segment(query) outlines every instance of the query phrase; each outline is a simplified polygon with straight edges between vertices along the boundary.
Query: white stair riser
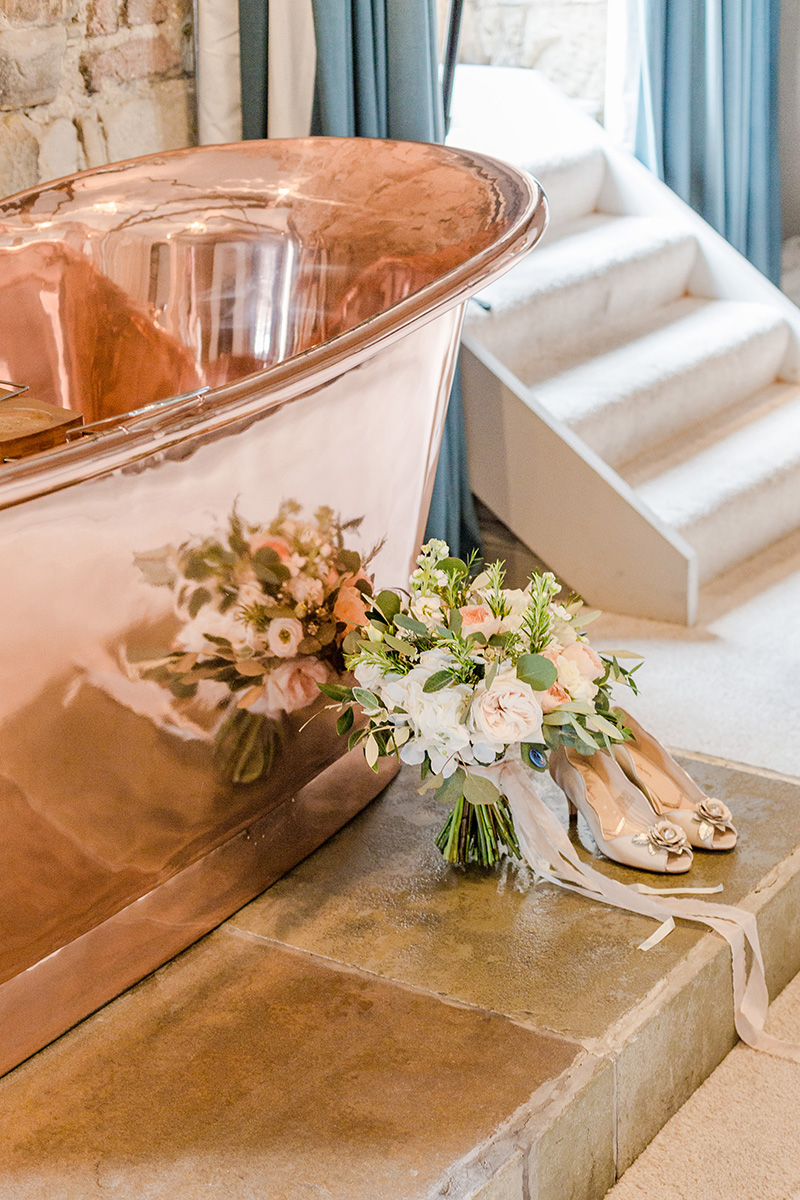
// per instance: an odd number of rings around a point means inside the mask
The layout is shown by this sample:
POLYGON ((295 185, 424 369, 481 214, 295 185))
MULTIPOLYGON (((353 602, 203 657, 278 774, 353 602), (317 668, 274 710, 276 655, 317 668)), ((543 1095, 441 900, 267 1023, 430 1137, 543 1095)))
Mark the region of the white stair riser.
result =
MULTIPOLYGON (((644 308, 655 308, 674 300, 685 292, 687 279, 696 259, 697 247, 691 236, 660 243, 632 258, 615 260, 605 265, 602 273, 560 279, 542 260, 548 249, 541 252, 542 284, 538 291, 532 289, 523 301, 470 321, 469 326, 486 346, 519 377, 530 376, 531 360, 557 340, 566 345, 578 343, 583 331, 601 324, 611 325, 644 308)), ((531 283, 536 284, 536 273, 531 271, 531 283)))
POLYGON ((796 463, 760 481, 759 485, 742 491, 729 498, 714 511, 693 524, 681 529, 682 536, 697 550, 700 582, 704 583, 795 530, 800 522, 800 459, 796 463))
POLYGON ((533 162, 523 164, 525 169, 539 181, 548 199, 550 216, 548 233, 545 234, 545 245, 552 234, 578 218, 594 211, 604 180, 606 159, 599 147, 592 147, 584 156, 557 162, 533 162))
MULTIPOLYGON (((737 403, 774 381, 785 355, 789 337, 788 328, 782 324, 756 333, 735 348, 689 365, 683 373, 665 377, 652 386, 631 387, 629 393, 620 392, 583 419, 566 422, 611 466, 619 467, 645 451, 737 403)), ((602 365, 597 363, 598 376, 602 377, 602 365)))

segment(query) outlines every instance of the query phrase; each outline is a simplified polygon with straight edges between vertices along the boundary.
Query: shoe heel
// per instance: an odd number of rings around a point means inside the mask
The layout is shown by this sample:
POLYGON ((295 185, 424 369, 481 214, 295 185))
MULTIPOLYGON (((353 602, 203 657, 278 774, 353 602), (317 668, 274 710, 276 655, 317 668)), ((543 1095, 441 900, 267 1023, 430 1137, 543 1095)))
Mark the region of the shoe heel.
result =
POLYGON ((577 807, 569 797, 567 797, 568 812, 570 824, 577 823, 578 813, 577 807))

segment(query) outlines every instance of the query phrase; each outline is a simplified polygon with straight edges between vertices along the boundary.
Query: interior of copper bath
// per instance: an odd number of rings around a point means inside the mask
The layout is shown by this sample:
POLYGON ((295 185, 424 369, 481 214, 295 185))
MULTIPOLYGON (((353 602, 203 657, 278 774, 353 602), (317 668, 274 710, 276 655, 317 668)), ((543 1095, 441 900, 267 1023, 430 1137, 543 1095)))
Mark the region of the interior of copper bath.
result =
POLYGON ((518 217, 518 191, 505 190, 498 172, 464 171, 462 161, 441 148, 412 143, 389 155, 383 142, 312 139, 182 151, 74 177, 0 202, 0 377, 28 386, 27 396, 81 413, 86 423, 104 421, 196 389, 221 387, 305 353, 365 324, 476 258, 518 217))

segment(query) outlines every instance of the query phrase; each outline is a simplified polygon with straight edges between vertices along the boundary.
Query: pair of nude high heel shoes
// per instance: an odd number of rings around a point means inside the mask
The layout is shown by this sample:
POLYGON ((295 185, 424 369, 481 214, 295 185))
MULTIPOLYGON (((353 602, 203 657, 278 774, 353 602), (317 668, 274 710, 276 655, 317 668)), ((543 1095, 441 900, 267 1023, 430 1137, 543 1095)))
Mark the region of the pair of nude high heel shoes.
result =
POLYGON ((706 796, 661 745, 628 714, 623 712, 624 724, 633 732, 633 740, 615 746, 613 755, 603 750, 587 757, 563 747, 550 756, 550 773, 567 796, 571 820, 579 811, 584 815, 599 849, 609 858, 635 868, 664 873, 688 872, 693 858, 692 847, 713 851, 733 849, 738 839, 728 807, 720 801, 706 796))

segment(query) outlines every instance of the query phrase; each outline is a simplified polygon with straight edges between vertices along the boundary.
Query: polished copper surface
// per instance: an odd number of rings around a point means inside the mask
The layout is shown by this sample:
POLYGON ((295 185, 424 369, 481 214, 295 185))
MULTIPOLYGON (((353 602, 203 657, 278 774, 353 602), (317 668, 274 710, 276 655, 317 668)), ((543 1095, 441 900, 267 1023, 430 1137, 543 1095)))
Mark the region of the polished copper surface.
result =
MULTIPOLYGON (((142 572, 180 547, 217 539, 234 515, 265 531, 289 498, 307 515, 328 508, 348 522, 346 551, 364 556, 378 547, 369 569, 379 587, 403 581, 422 538, 466 298, 521 255, 543 230, 546 206, 535 184, 521 173, 480 156, 417 144, 310 138, 180 151, 80 175, 0 202, 0 376, 29 386, 31 397, 80 411, 89 425, 67 444, 0 466, 0 789, 5 817, 0 859, 0 1002, 8 1067, 206 931, 328 836, 382 786, 339 762, 346 749, 314 688, 278 711, 275 755, 257 778, 242 783, 221 772, 216 740, 222 715, 235 713, 237 697, 209 675, 194 694, 148 677, 136 664, 158 660, 187 635, 187 599, 142 572)), ((208 601, 199 626, 242 619, 208 601)), ((290 673, 316 660, 311 644, 280 666, 290 673)))

